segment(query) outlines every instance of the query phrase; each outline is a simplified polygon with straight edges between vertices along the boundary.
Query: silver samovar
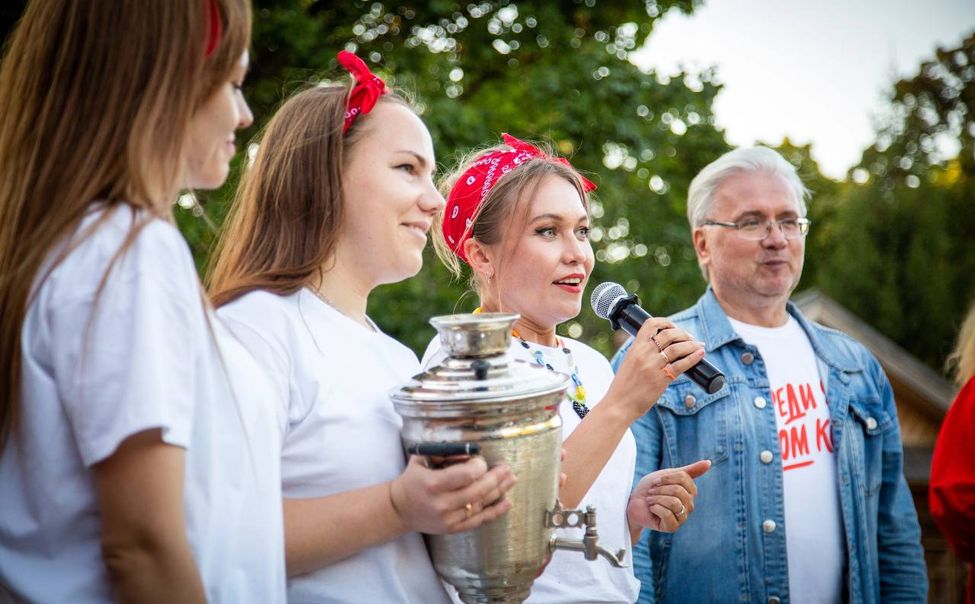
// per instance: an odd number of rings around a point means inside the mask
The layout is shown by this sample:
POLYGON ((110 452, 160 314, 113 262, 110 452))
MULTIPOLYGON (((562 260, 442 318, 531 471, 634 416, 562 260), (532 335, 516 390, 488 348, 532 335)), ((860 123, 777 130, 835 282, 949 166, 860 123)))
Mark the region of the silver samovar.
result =
MULTIPOLYGON (((402 438, 405 451, 429 455, 453 449, 479 452, 490 467, 504 463, 512 469, 519 482, 505 495, 514 504, 509 513, 474 530, 456 534, 424 536, 438 575, 457 589, 466 604, 522 602, 528 597, 534 579, 541 573, 556 548, 581 551, 589 561, 601 555, 620 568, 625 549, 615 554, 597 544, 596 510, 562 510, 557 499, 562 436, 559 409, 569 383, 569 377, 511 357, 508 353, 513 323, 519 318, 516 314, 489 313, 441 316, 429 321, 439 332, 442 345, 448 356, 442 364, 414 377, 409 384, 391 394, 396 410, 403 418, 402 438), (555 528, 586 528, 583 539, 566 539, 555 536, 555 528)), ((428 457, 434 464, 443 458, 428 457)))

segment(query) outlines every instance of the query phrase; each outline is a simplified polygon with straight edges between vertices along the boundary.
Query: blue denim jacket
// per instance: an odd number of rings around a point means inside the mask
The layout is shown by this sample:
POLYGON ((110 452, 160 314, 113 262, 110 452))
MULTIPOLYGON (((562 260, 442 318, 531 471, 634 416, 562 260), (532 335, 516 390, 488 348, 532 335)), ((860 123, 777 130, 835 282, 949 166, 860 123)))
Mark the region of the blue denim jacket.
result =
MULTIPOLYGON (((726 373, 727 387, 710 396, 683 375, 673 382, 654 408, 631 427, 638 444, 636 479, 659 468, 681 466, 706 457, 713 461, 711 471, 695 481, 699 489, 693 513, 676 534, 646 531, 634 551, 634 571, 643 584, 639 602, 789 602, 781 463, 776 423, 764 362, 754 346, 747 345, 735 333, 710 287, 694 306, 672 317, 673 322, 705 343, 708 360, 726 373), (762 463, 759 453, 771 450, 777 463, 762 463)), ((850 337, 807 320, 791 302, 787 310, 798 321, 810 339, 826 389, 836 454, 842 520, 847 552, 844 600, 854 603, 926 602, 927 577, 916 511, 902 471, 902 443, 891 386, 874 356, 850 337)), ((612 366, 617 369, 630 345, 630 341, 613 357, 612 366)))

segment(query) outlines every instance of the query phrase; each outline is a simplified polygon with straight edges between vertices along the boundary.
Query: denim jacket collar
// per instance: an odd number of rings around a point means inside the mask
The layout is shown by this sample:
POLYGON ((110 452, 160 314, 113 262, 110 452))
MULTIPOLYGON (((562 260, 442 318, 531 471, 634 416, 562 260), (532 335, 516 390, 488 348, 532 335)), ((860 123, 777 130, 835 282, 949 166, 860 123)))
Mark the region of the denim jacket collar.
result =
MULTIPOLYGON (((805 318, 793 302, 787 301, 787 312, 796 319, 806 334, 818 358, 829 366, 841 372, 848 373, 863 371, 864 367, 861 358, 849 350, 841 348, 822 336, 822 331, 828 329, 812 322, 805 318)), ((695 308, 698 309, 701 333, 697 335, 704 343, 707 352, 711 352, 729 343, 742 340, 732 327, 727 315, 716 297, 712 289, 709 285, 706 291, 699 300, 695 308)))

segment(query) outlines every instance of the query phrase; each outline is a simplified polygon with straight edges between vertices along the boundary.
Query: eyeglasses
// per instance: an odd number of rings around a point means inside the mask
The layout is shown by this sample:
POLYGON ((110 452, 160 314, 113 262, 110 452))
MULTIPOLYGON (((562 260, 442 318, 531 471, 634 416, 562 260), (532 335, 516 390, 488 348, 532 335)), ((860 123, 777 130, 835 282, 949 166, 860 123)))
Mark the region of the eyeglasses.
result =
POLYGON ((757 241, 765 239, 771 232, 772 224, 775 223, 786 239, 798 239, 804 237, 808 232, 811 225, 811 220, 804 218, 790 218, 773 221, 769 220, 760 220, 756 218, 747 218, 736 222, 726 222, 710 220, 703 221, 702 225, 708 225, 719 226, 736 229, 739 237, 744 239, 757 241))

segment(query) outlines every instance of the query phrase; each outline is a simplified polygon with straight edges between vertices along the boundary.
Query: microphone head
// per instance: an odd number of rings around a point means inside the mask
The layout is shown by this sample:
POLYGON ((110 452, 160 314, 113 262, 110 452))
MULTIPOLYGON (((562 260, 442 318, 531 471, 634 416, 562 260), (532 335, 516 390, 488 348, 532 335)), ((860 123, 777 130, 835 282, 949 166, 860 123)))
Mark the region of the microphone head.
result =
POLYGON ((612 320, 611 317, 619 300, 628 296, 626 290, 619 284, 612 282, 603 282, 594 289, 591 295, 591 305, 596 315, 607 320, 612 320))

